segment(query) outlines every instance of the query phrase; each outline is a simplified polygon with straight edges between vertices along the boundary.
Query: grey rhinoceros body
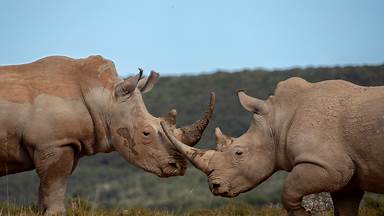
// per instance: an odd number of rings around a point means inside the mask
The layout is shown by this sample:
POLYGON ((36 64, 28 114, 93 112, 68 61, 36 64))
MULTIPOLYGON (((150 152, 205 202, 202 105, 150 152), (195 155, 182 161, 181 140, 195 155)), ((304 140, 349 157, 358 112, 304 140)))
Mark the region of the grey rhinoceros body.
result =
POLYGON ((209 120, 213 110, 213 103, 203 119, 189 126, 181 128, 175 128, 176 111, 172 110, 166 117, 154 118, 147 110, 143 101, 141 94, 151 90, 159 75, 153 71, 147 79, 141 79, 142 71, 136 76, 123 80, 118 77, 113 62, 105 59, 100 56, 93 56, 83 59, 75 59, 57 56, 45 58, 29 64, 0 67, 0 176, 35 169, 40 179, 39 198, 39 203, 47 215, 64 212, 64 197, 68 178, 76 166, 78 159, 83 156, 104 152, 118 151, 129 162, 145 170, 163 177, 183 175, 186 168, 186 161, 173 147, 165 137, 160 126, 160 121, 165 121, 177 135, 180 140, 187 141, 192 145, 198 141, 209 120))
POLYGON ((288 164, 293 168, 296 164, 306 162, 317 164, 325 168, 333 169, 334 175, 340 177, 339 182, 341 187, 347 183, 358 186, 362 190, 380 193, 384 193, 384 100, 384 87, 361 87, 345 81, 336 80, 334 81, 326 81, 313 84, 313 87, 304 92, 296 100, 298 104, 293 118, 291 127, 288 128, 287 145, 287 155, 290 159, 288 164), (307 162, 308 155, 310 157, 307 162))
POLYGON ((237 92, 243 107, 254 114, 250 127, 246 133, 237 138, 226 136, 217 128, 216 133, 217 150, 201 150, 187 146, 173 137, 171 132, 167 130, 167 126, 163 125, 167 135, 175 146, 197 167, 208 175, 211 191, 217 195, 232 197, 255 187, 278 170, 285 170, 290 172, 285 182, 282 197, 283 203, 290 215, 309 215, 301 206, 302 197, 309 194, 324 192, 331 192, 336 215, 357 215, 360 201, 365 191, 384 193, 384 87, 364 87, 340 80, 333 80, 314 83, 310 83, 300 78, 291 78, 278 84, 274 94, 265 101, 248 96, 242 91, 237 92))

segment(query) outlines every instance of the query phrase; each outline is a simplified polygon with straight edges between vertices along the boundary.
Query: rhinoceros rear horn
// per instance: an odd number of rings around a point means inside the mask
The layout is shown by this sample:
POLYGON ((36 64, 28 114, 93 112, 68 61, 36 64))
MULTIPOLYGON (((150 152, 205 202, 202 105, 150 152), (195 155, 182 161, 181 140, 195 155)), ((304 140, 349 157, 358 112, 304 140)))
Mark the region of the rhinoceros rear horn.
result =
POLYGON ((115 96, 117 97, 121 97, 129 94, 137 87, 138 83, 142 76, 143 71, 140 67, 139 69, 139 73, 135 76, 125 79, 115 87, 115 96))
POLYGON ((230 140, 231 138, 221 132, 223 131, 219 130, 221 129, 217 127, 215 129, 215 135, 217 147, 217 149, 220 149, 228 145, 229 143, 230 145, 230 140))
POLYGON ((161 117, 162 119, 172 127, 175 127, 176 125, 176 119, 177 113, 176 109, 173 109, 169 111, 165 116, 161 117))
POLYGON ((252 112, 258 114, 265 114, 269 112, 268 107, 265 101, 249 96, 246 94, 245 94, 244 90, 238 90, 237 93, 238 96, 241 104, 247 111, 252 112))
POLYGON ((214 111, 215 101, 215 94, 213 91, 211 94, 210 101, 208 109, 203 117, 192 124, 178 129, 177 129, 180 135, 181 133, 181 142, 182 142, 189 146, 193 146, 201 139, 202 135, 210 120, 212 116, 214 111))

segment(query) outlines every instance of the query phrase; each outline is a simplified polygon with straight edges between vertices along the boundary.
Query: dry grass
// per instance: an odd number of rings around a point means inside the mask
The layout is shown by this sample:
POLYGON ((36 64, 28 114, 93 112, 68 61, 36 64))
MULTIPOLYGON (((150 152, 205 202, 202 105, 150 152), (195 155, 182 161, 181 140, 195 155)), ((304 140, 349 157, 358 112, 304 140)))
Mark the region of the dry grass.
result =
MULTIPOLYGON (((85 201, 79 199, 75 199, 70 202, 66 215, 71 216, 150 216, 227 216, 285 216, 286 212, 279 206, 273 205, 265 205, 267 206, 257 208, 244 203, 231 203, 216 209, 197 209, 188 211, 180 214, 176 214, 168 211, 145 208, 112 209, 93 208, 91 204, 85 201)), ((12 216, 16 215, 25 216, 42 216, 42 212, 38 210, 37 206, 33 205, 29 206, 19 206, 11 204, 0 203, 0 216, 12 216)), ((360 209, 360 216, 380 216, 384 215, 384 200, 376 201, 378 200, 367 200, 363 208, 360 209)), ((325 212, 321 213, 317 213, 316 216, 329 216, 334 215, 330 212, 325 212)))
MULTIPOLYGON (((88 203, 82 200, 75 200, 71 202, 66 215, 71 216, 87 216, 91 215, 96 216, 202 216, 200 215, 209 216, 237 216, 256 215, 277 216, 284 215, 284 210, 279 207, 273 206, 266 206, 262 208, 255 208, 247 204, 241 203, 232 203, 217 209, 198 209, 179 214, 160 210, 145 208, 112 209, 101 209, 99 208, 95 209, 88 203)), ((0 204, 0 216, 11 215, 42 216, 42 212, 35 206, 21 206, 0 204)))

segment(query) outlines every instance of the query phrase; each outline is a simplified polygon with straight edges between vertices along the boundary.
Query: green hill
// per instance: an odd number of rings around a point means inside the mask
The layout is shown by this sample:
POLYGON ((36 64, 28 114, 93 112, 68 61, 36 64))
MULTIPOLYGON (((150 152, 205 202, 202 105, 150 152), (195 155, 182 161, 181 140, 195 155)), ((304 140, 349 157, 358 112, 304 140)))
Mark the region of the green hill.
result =
MULTIPOLYGON (((213 131, 215 126, 220 126, 224 133, 233 136, 237 136, 243 133, 248 127, 251 115, 242 109, 234 92, 238 89, 245 89, 250 95, 265 99, 272 94, 275 87, 278 82, 293 76, 298 76, 312 82, 330 79, 344 79, 360 85, 384 85, 384 65, 373 66, 318 68, 293 69, 276 71, 254 70, 247 70, 236 72, 218 72, 207 75, 168 77, 162 77, 153 90, 144 97, 147 107, 154 116, 164 115, 170 109, 175 107, 178 111, 178 124, 182 125, 190 123, 200 117, 205 110, 209 99, 209 92, 216 91, 217 101, 216 112, 198 147, 213 147, 214 142, 213 131)), ((190 166, 185 176, 162 179, 138 169, 126 162, 116 153, 110 154, 101 154, 90 157, 83 158, 72 176, 69 184, 67 197, 80 197, 103 207, 147 207, 160 208, 180 212, 190 209, 219 207, 227 204, 230 200, 225 198, 215 197, 209 191, 205 175, 190 166)), ((0 202, 12 202, 26 204, 37 201, 38 178, 33 171, 2 177, 0 179, 0 202)), ((256 189, 241 195, 233 200, 254 205, 279 202, 282 183, 286 174, 281 172, 275 175, 256 189)))

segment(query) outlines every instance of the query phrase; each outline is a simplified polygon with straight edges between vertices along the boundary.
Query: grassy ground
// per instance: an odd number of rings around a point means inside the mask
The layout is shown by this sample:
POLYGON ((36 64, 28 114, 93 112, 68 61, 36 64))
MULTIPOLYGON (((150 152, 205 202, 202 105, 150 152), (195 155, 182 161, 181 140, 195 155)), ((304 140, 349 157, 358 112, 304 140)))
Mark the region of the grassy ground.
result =
MULTIPOLYGON (((230 203, 222 207, 215 209, 202 209, 190 210, 184 213, 176 214, 168 211, 145 208, 112 209, 93 208, 91 204, 82 200, 76 199, 69 203, 67 215, 70 216, 86 216, 90 215, 95 216, 202 216, 200 215, 208 216, 252 216, 279 216, 286 215, 285 211, 280 206, 274 205, 268 205, 256 208, 250 205, 243 203, 230 203)), ((16 215, 31 216, 41 216, 42 214, 36 206, 19 206, 11 204, 0 203, 0 216, 16 215)), ((384 200, 372 200, 374 199, 364 201, 364 205, 360 210, 360 216, 380 216, 384 215, 384 200)), ((334 215, 330 212, 322 212, 315 215, 328 216, 334 215)))
MULTIPOLYGON (((258 215, 277 216, 284 215, 284 210, 279 207, 271 206, 266 206, 262 208, 253 208, 252 206, 242 203, 234 203, 228 204, 223 207, 215 209, 203 209, 191 210, 187 212, 176 214, 168 211, 145 208, 112 209, 94 209, 92 206, 85 202, 80 200, 76 200, 72 202, 70 207, 67 212, 67 215, 74 216, 86 216, 90 215, 97 216, 202 216, 200 215, 209 216, 227 216, 258 215)), ((0 204, 0 216, 12 215, 41 216, 42 214, 36 206, 21 206, 0 204)))

